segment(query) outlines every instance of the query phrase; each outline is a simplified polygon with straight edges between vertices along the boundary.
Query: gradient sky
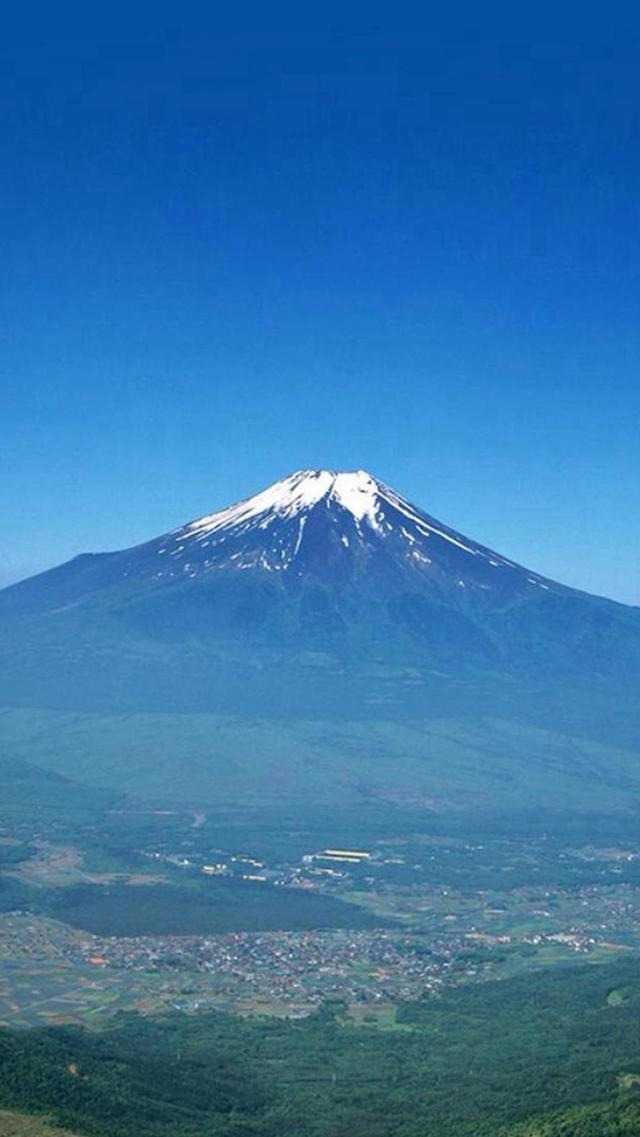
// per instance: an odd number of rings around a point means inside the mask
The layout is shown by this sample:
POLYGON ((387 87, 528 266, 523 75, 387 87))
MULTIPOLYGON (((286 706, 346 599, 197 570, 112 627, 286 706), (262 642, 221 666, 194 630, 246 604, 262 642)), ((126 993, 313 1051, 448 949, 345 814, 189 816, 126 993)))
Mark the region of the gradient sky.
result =
POLYGON ((380 20, 320 6, 317 19, 277 6, 239 9, 235 24, 189 3, 124 11, 107 4, 99 16, 67 7, 5 19, 0 47, 0 385, 0 520, 3 536, 0 584, 40 570, 82 551, 124 547, 255 491, 299 467, 366 468, 443 520, 526 565, 576 586, 640 604, 640 13, 600 6, 601 20, 536 6, 529 16, 492 4, 419 18, 389 4, 380 20))

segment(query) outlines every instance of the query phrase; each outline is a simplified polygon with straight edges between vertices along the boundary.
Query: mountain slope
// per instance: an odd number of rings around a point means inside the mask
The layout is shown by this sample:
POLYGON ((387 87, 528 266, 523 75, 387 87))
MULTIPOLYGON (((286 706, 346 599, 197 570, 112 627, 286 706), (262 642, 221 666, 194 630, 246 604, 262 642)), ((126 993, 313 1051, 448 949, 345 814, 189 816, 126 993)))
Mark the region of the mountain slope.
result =
MULTIPOLYGON (((141 748, 157 750, 162 776, 147 772, 135 788, 156 794, 180 761, 180 746, 167 748, 167 715, 181 715, 185 762, 199 752, 199 794, 206 793, 206 748, 202 757, 202 716, 210 716, 210 737, 227 739, 211 749, 211 784, 242 800, 272 749, 274 728, 282 746, 281 793, 304 794, 305 779, 299 768, 300 738, 316 722, 308 789, 313 798, 398 791, 410 798, 412 781, 418 797, 517 800, 518 794, 537 795, 521 767, 522 746, 513 742, 513 785, 509 783, 509 753, 494 754, 495 721, 515 724, 523 739, 540 730, 560 740, 549 760, 567 765, 567 739, 576 749, 564 795, 586 775, 613 803, 640 788, 637 688, 640 684, 640 615, 637 610, 571 590, 521 566, 444 525, 365 472, 300 471, 247 500, 122 552, 87 555, 0 592, 0 704, 52 710, 53 736, 29 743, 43 754, 65 750, 65 714, 146 716, 148 733, 141 748), (228 720, 237 723, 236 738, 246 738, 246 724, 265 724, 253 737, 253 752, 234 778, 225 777, 235 749, 228 736, 228 720), (440 769, 430 724, 446 720, 463 753, 471 730, 475 740, 465 759, 453 762, 444 743, 440 769), (590 763, 589 748, 609 745, 629 756, 613 762, 610 779, 590 763), (421 752, 425 760, 425 778, 420 777, 421 752)), ((101 754, 102 784, 120 765, 113 750, 101 754)), ((5 744, 16 759, 32 759, 9 729, 5 744)))
POLYGON ((385 582, 445 597, 453 588, 485 591, 492 602, 498 603, 537 589, 569 592, 443 525, 363 471, 340 473, 322 471, 300 471, 243 502, 185 525, 148 543, 121 552, 84 556, 5 591, 5 596, 27 610, 43 610, 66 599, 76 602, 99 590, 125 584, 131 588, 167 585, 229 573, 249 572, 253 576, 278 576, 287 590, 294 590, 302 579, 312 580, 331 588, 344 589, 348 583, 362 585, 370 592, 385 582))

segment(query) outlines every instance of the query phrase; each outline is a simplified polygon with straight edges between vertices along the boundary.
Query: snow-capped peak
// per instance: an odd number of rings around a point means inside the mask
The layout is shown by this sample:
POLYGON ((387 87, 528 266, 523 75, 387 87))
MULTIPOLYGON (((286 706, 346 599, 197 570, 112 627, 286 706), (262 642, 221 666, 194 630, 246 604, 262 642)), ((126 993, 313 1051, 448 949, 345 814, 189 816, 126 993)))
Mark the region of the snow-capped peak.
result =
POLYGON ((292 518, 316 506, 324 499, 336 502, 351 513, 359 523, 365 519, 375 528, 380 499, 385 488, 365 471, 339 472, 324 470, 302 470, 278 481, 260 493, 235 505, 194 521, 185 528, 185 535, 208 534, 230 527, 250 523, 260 518, 264 527, 272 520, 292 518))
POLYGON ((254 496, 177 528, 152 544, 163 564, 154 575, 161 580, 179 573, 190 577, 222 569, 283 573, 297 579, 309 572, 326 580, 354 573, 359 577, 377 565, 387 573, 392 565, 415 583, 417 574, 426 584, 453 579, 456 589, 471 586, 492 591, 498 583, 499 570, 513 570, 521 584, 547 588, 547 582, 436 520, 363 470, 337 471, 323 469, 296 471, 254 496))

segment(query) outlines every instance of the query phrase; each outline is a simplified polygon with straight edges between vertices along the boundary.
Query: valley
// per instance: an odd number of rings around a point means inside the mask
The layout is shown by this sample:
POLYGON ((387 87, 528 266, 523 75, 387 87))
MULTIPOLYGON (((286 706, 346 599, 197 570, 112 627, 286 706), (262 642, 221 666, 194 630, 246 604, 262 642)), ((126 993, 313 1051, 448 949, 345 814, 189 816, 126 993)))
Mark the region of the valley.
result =
POLYGON ((0 1132, 10 1134, 174 1137, 177 1121, 181 1137, 280 1137, 284 1132, 304 1136, 423 1137, 436 1117, 438 1137, 592 1136, 605 1123, 614 1137, 632 1137, 640 1118, 636 1017, 640 996, 640 849, 634 823, 622 816, 567 822, 561 839, 548 824, 497 817, 489 824, 409 812, 391 817, 374 811, 216 811, 147 808, 131 802, 104 810, 98 803, 82 825, 74 808, 42 818, 36 829, 25 817, 5 818, 0 841, 0 1109, 0 1132), (189 919, 207 920, 206 930, 187 932, 189 919), (247 888, 269 899, 256 906, 247 901, 247 888), (219 927, 234 910, 233 931, 219 927), (310 904, 316 923, 306 926, 310 904))
POLYGON ((255 822, 208 813, 123 810, 103 817, 84 848, 62 844, 59 820, 33 835, 25 825, 4 828, 0 882, 0 1021, 7 1025, 62 1023, 92 1026, 126 1009, 157 1016, 174 1009, 192 1013, 214 1010, 295 1018, 312 1014, 328 999, 342 1000, 356 1018, 374 1023, 403 1004, 459 986, 501 980, 553 964, 600 963, 640 950, 640 846, 619 821, 594 844, 565 844, 548 834, 528 837, 477 832, 473 838, 424 830, 403 836, 393 831, 376 838, 376 818, 346 814, 327 831, 324 815, 283 825, 280 816, 264 813, 256 836, 255 822), (368 838, 351 850, 345 832, 368 838))
POLYGON ((47 1131, 101 1137, 468 1137, 601 1137, 635 1137, 640 1128, 637 1056, 640 938, 640 743, 637 728, 640 627, 637 610, 574 591, 512 562, 438 521, 363 472, 300 471, 253 497, 126 551, 86 555, 0 593, 0 775, 0 1126, 47 1131))

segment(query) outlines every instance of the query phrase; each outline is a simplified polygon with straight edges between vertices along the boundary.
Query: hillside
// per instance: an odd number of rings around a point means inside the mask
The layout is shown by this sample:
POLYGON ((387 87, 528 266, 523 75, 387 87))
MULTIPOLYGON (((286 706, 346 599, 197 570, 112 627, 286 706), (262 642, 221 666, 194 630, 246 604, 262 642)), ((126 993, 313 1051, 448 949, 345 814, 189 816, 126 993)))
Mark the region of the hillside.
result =
POLYGON ((574 591, 528 570, 440 522, 364 472, 301 471, 249 499, 129 550, 84 556, 0 592, 0 696, 3 749, 8 758, 107 788, 161 799, 168 786, 183 799, 226 803, 273 797, 302 801, 388 799, 432 802, 439 808, 499 808, 548 803, 550 792, 562 807, 632 808, 640 799, 640 613, 636 609, 574 591))
POLYGON ((60 1028, 25 1032, 0 1031, 0 1105, 23 1111, 35 1108, 50 1110, 57 1123, 97 1137, 283 1137, 492 1137, 636 1137, 640 1123, 640 1103, 637 1032, 640 991, 637 960, 626 960, 604 965, 579 965, 533 972, 514 979, 462 987, 441 997, 401 1005, 394 1026, 355 1025, 343 1003, 328 1004, 317 1014, 300 1021, 263 1020, 211 1014, 165 1016, 161 1021, 126 1015, 112 1029, 85 1031, 60 1028))

